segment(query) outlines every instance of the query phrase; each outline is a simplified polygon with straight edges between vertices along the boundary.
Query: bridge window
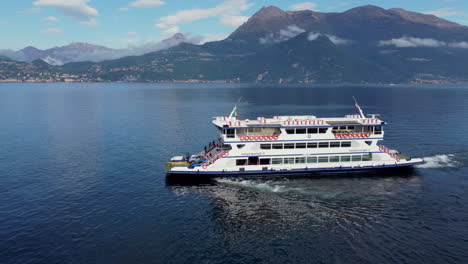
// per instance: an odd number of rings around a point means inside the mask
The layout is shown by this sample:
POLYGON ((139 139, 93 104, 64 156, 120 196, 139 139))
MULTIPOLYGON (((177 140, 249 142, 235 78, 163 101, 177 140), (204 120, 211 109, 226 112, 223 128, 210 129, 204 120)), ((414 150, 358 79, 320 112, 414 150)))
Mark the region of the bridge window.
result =
POLYGON ((237 148, 239 149, 243 149, 241 148, 245 147, 245 144, 237 144, 237 148))
POLYGON ((293 128, 289 128, 285 130, 287 134, 295 134, 295 129, 293 128))
POLYGON ((318 128, 308 128, 307 131, 308 134, 317 134, 318 132, 318 128))
POLYGON ((375 126, 374 129, 374 134, 378 135, 382 134, 382 126, 375 126))
POLYGON ((329 128, 319 128, 319 133, 322 134, 326 133, 328 129, 329 128))
POLYGON ((235 136, 235 129, 226 129, 226 134, 227 138, 234 138, 235 136))

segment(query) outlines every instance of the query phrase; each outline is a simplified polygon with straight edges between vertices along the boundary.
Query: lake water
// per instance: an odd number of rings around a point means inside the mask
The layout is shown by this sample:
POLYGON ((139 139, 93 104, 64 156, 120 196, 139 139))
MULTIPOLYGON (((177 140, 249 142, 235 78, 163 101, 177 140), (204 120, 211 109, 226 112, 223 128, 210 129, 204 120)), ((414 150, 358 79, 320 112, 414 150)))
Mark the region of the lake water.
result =
POLYGON ((331 263, 468 263, 468 86, 270 86, 211 84, 0 84, 0 263, 331 263), (354 113, 352 95, 357 97, 365 112, 382 114, 381 118, 388 122, 385 145, 417 157, 424 157, 428 163, 406 174, 343 178, 215 179, 211 184, 185 185, 165 182, 164 162, 174 155, 197 152, 216 136, 211 117, 228 114, 239 97, 243 98, 239 108, 241 117, 254 119, 258 116, 293 115, 341 116, 354 113))

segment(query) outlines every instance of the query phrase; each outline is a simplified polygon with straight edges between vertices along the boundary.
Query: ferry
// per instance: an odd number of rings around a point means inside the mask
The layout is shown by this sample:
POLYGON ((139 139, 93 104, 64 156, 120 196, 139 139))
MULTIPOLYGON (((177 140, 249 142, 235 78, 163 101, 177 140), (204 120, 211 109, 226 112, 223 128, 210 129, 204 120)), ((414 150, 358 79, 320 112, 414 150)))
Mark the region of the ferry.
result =
POLYGON ((425 162, 420 158, 411 158, 395 149, 391 149, 381 144, 385 134, 384 128, 385 122, 381 120, 377 114, 366 115, 355 100, 355 107, 360 113, 340 117, 319 117, 311 115, 299 116, 274 116, 270 118, 258 117, 253 120, 237 118, 237 104, 228 116, 215 117, 212 122, 217 131, 217 138, 206 146, 199 153, 189 156, 176 156, 166 163, 167 176, 187 175, 200 176, 258 176, 279 175, 283 176, 328 174, 386 170, 391 169, 407 168, 425 162))

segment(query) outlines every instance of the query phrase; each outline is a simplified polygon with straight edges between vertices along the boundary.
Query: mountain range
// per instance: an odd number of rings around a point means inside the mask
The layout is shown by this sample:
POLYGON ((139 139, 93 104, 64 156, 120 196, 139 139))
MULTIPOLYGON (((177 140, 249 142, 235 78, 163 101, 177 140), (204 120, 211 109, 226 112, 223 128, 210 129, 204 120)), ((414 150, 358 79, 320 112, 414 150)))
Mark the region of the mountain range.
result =
MULTIPOLYGON (((180 81, 204 81, 315 83, 468 83, 468 27, 433 16, 396 8, 388 9, 367 5, 339 13, 324 13, 307 10, 299 11, 285 11, 273 6, 263 7, 225 39, 200 45, 190 43, 181 35, 176 35, 169 45, 162 45, 155 51, 130 54, 87 44, 73 44, 83 51, 71 57, 59 56, 58 48, 47 50, 46 57, 32 47, 22 52, 29 55, 27 62, 17 62, 0 58, 0 79, 11 79, 16 74, 32 76, 38 80, 53 81, 67 79, 71 81, 132 81, 155 82, 180 81), (114 54, 114 57, 97 56, 99 54, 114 54), (55 64, 52 59, 61 62, 55 64)), ((0 53, 4 57, 9 57, 4 53, 0 53)))

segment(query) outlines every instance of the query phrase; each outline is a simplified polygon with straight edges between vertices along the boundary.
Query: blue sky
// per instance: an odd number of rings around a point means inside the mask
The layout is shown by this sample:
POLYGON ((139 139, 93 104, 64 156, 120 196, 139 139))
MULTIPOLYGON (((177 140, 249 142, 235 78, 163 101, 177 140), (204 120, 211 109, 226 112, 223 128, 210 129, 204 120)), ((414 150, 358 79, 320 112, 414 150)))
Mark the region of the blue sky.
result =
POLYGON ((322 12, 341 12, 357 6, 371 4, 386 8, 400 7, 412 11, 434 14, 444 18, 468 26, 468 0, 316 0, 312 1, 296 0, 16 0, 14 1, 4 1, 0 13, 0 33, 2 37, 0 49, 12 49, 16 50, 30 45, 42 49, 64 45, 74 42, 86 42, 116 48, 123 48, 161 40, 170 36, 174 33, 179 32, 208 41, 224 38, 230 33, 241 23, 263 6, 274 5, 284 10, 307 9, 322 12))

